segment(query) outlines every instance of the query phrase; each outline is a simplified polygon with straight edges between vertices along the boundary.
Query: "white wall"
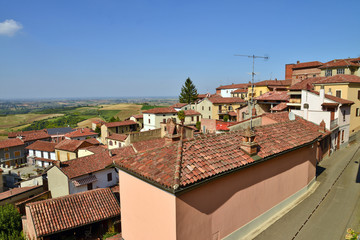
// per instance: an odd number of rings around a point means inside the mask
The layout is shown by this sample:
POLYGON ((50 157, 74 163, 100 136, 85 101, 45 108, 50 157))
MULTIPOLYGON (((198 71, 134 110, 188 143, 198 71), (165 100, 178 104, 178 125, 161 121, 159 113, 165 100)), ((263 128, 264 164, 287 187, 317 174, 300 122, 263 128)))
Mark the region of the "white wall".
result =
POLYGON ((143 122, 144 126, 143 130, 146 131, 156 129, 155 118, 155 114, 148 114, 144 113, 143 116, 143 122), (149 121, 150 119, 150 123, 149 121))
POLYGON ((29 152, 29 156, 34 156, 34 150, 31 150, 30 148, 29 152))
POLYGON ((326 125, 326 129, 330 130, 330 121, 331 117, 330 112, 322 111, 318 111, 312 110, 314 111, 307 110, 309 111, 303 110, 290 110, 296 115, 302 117, 307 120, 316 124, 317 124, 318 126, 323 119, 326 125))
POLYGON ((42 156, 41 151, 36 150, 35 152, 35 156, 39 158, 43 157, 42 156))
POLYGON ((221 93, 220 93, 222 97, 232 97, 231 92, 232 92, 238 89, 236 88, 232 89, 221 89, 221 93))
POLYGON ((50 159, 55 160, 56 160, 56 157, 55 152, 51 152, 50 155, 50 159))

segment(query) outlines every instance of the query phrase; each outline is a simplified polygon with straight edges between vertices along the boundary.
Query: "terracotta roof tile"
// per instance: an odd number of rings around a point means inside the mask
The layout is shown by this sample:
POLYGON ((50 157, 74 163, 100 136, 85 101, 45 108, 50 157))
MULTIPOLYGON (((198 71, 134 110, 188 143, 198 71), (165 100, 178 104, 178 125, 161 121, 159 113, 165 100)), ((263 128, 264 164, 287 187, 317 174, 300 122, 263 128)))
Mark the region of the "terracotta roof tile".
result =
MULTIPOLYGON (((325 98, 329 99, 330 100, 334 101, 338 103, 340 103, 344 105, 350 105, 355 103, 352 101, 340 98, 331 95, 325 94, 325 98)), ((310 90, 309 91, 311 92, 318 95, 321 94, 318 91, 310 90)))
POLYGON ((165 107, 163 108, 155 108, 144 111, 143 112, 143 113, 152 114, 157 114, 172 113, 177 113, 177 111, 172 107, 165 107))
POLYGON ((189 104, 186 103, 176 103, 171 106, 173 108, 181 108, 189 104))
POLYGON ((248 91, 248 89, 238 89, 236 90, 235 90, 231 93, 247 93, 248 91))
POLYGON ((124 134, 120 134, 112 133, 111 135, 106 138, 108 139, 120 141, 125 141, 127 139, 128 135, 124 134))
POLYGON ((12 147, 24 145, 24 142, 18 138, 10 138, 12 139, 8 139, 0 141, 0 149, 12 147))
POLYGON ((131 120, 127 120, 125 121, 115 122, 105 123, 105 126, 109 127, 107 128, 122 126, 136 125, 137 123, 135 121, 131 120))
POLYGON ((120 207, 116 198, 109 188, 101 188, 93 190, 51 199, 30 203, 25 206, 29 208, 31 216, 26 217, 32 217, 37 237, 45 236, 70 229, 111 218, 120 216, 120 207))
MULTIPOLYGON (((160 148, 158 148, 144 152, 129 157, 117 159, 116 164, 123 170, 132 172, 142 177, 146 178, 151 182, 155 182, 172 191, 177 188, 177 184, 181 187, 188 186, 208 178, 243 166, 256 161, 240 149, 241 132, 231 132, 227 134, 207 135, 198 139, 183 142, 179 142, 160 148)), ((258 155, 262 158, 269 157, 275 154, 283 152, 313 141, 322 135, 318 130, 319 126, 306 121, 300 118, 293 121, 286 121, 274 124, 256 128, 256 142, 261 146, 258 155)))
POLYGON ((311 68, 319 67, 323 65, 323 63, 318 61, 314 61, 310 62, 304 62, 296 64, 293 67, 293 69, 311 68))
POLYGON ((290 86, 292 82, 292 80, 263 80, 265 81, 261 81, 254 84, 256 86, 290 86))
POLYGON ((194 110, 186 110, 184 111, 185 115, 185 116, 200 115, 202 114, 194 110))
POLYGON ((46 130, 44 129, 40 129, 42 130, 38 130, 22 131, 12 132, 8 133, 8 137, 10 138, 14 138, 18 136, 24 136, 35 133, 46 132, 46 130))
POLYGON ((105 167, 110 165, 113 161, 113 159, 120 157, 133 155, 135 152, 131 146, 127 146, 129 147, 124 147, 116 149, 111 149, 112 156, 110 156, 109 150, 103 150, 102 152, 87 156, 67 161, 61 164, 61 171, 71 179, 77 177, 105 169, 105 167))
POLYGON ((106 151, 106 149, 103 145, 99 146, 100 145, 93 145, 95 146, 90 146, 82 148, 80 148, 91 152, 95 154, 100 153, 106 151))
POLYGON ((339 74, 333 76, 325 77, 319 80, 314 82, 313 84, 318 84, 335 83, 360 83, 360 77, 355 75, 351 75, 339 74))
POLYGON ((157 139, 149 140, 132 143, 132 146, 137 150, 135 151, 141 152, 156 148, 157 148, 165 146, 166 143, 164 138, 159 138, 157 139))
POLYGON ((55 149, 63 150, 68 151, 74 152, 78 149, 82 147, 87 147, 92 145, 92 144, 85 141, 75 140, 66 139, 62 141, 55 146, 55 149))
POLYGON ((232 104, 241 103, 245 103, 246 101, 240 98, 236 97, 221 97, 217 96, 219 97, 211 97, 207 99, 214 104, 232 104))
POLYGON ((37 140, 39 141, 37 141, 26 147, 26 149, 30 149, 35 150, 49 152, 55 152, 55 146, 58 144, 56 143, 45 141, 37 140))
POLYGON ((326 77, 312 77, 314 78, 310 78, 302 80, 302 81, 295 84, 290 87, 289 90, 308 90, 313 89, 313 83, 321 80, 325 78, 326 77))
POLYGON ((287 107, 287 103, 285 102, 283 102, 281 103, 270 109, 270 110, 275 111, 282 111, 286 109, 287 107))
POLYGON ((90 138, 83 140, 94 145, 98 145, 101 143, 95 138, 90 138))
POLYGON ((351 59, 335 59, 331 61, 325 63, 320 67, 321 69, 337 67, 341 67, 354 66, 359 67, 360 65, 357 59, 353 59, 349 58, 351 59))
POLYGON ((72 132, 66 134, 63 136, 70 138, 81 137, 90 136, 94 136, 99 134, 97 133, 96 133, 92 130, 88 128, 80 128, 72 132))
POLYGON ((267 92, 258 97, 254 98, 257 100, 262 101, 288 101, 289 99, 289 94, 288 96, 287 91, 269 91, 271 92, 267 92))
POLYGON ((41 186, 32 186, 28 187, 24 187, 14 188, 4 192, 0 193, 0 200, 4 200, 4 199, 15 196, 37 188, 43 187, 41 186))
POLYGON ((216 90, 227 89, 233 89, 242 88, 246 88, 251 85, 248 83, 241 83, 239 84, 234 84, 221 86, 217 88, 216 89, 216 90))
POLYGON ((138 114, 136 115, 131 116, 135 118, 138 119, 143 119, 143 114, 138 114))

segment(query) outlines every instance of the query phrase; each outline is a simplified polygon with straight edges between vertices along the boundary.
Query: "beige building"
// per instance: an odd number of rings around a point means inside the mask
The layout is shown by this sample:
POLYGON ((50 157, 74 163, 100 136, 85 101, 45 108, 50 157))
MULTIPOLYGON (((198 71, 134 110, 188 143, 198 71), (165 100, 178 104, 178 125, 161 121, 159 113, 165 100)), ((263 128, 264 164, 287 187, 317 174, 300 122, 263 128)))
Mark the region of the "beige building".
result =
POLYGON ((119 134, 113 133, 111 134, 106 139, 106 144, 108 147, 108 149, 112 149, 119 148, 125 146, 127 137, 128 139, 128 135, 124 134, 119 134))
POLYGON ((103 144, 106 144, 106 138, 112 133, 120 134, 124 134, 137 131, 138 129, 138 125, 135 121, 131 120, 125 120, 127 121, 114 122, 106 123, 101 126, 101 140, 103 144))
POLYGON ((274 79, 276 80, 266 80, 258 82, 254 84, 254 89, 252 90, 251 86, 250 88, 249 86, 248 93, 248 99, 250 99, 253 97, 252 96, 256 98, 267 92, 274 91, 287 91, 287 89, 291 86, 292 82, 292 80, 280 80, 274 79))
POLYGON ((321 71, 321 76, 325 77, 338 75, 340 74, 351 75, 360 76, 360 69, 359 71, 360 63, 360 58, 350 58, 346 59, 335 59, 326 63, 325 63, 320 67, 321 71))
POLYGON ((81 148, 89 147, 94 145, 86 141, 73 140, 65 139, 55 146, 55 150, 56 160, 58 160, 62 162, 67 161, 74 159, 78 157, 78 150, 81 148))

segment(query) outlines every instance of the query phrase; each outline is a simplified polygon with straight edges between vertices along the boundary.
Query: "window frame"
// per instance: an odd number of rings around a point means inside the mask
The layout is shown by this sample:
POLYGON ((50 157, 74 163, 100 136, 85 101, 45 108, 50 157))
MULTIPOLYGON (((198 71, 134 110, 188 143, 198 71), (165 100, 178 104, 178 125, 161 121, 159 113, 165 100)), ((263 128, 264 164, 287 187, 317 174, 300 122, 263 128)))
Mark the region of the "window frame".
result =
POLYGON ((335 90, 335 95, 336 97, 341 98, 342 92, 341 90, 335 90), (340 95, 338 96, 338 95, 340 95), (338 93, 339 93, 339 94, 338 93))
POLYGON ((107 174, 107 178, 108 182, 111 182, 113 180, 111 171, 110 173, 107 174))
POLYGON ((332 69, 326 69, 325 72, 325 76, 327 77, 332 76, 332 69))
POLYGON ((345 74, 345 69, 343 68, 337 68, 337 74, 345 74))

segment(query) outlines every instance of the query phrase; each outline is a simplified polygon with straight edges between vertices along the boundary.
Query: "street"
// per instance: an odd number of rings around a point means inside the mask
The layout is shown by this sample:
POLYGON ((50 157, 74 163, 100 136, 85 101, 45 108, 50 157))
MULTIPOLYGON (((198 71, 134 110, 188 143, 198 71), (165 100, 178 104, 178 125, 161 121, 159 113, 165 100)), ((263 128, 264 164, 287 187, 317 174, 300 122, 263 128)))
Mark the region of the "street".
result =
POLYGON ((356 231, 360 231, 360 179, 359 166, 360 156, 359 141, 350 146, 335 152, 332 156, 322 161, 319 165, 318 170, 319 174, 317 180, 320 184, 314 193, 304 200, 260 234, 254 238, 257 240, 269 240, 294 239, 298 240, 303 239, 315 239, 319 240, 340 239, 345 239, 346 229, 350 227, 356 231))

